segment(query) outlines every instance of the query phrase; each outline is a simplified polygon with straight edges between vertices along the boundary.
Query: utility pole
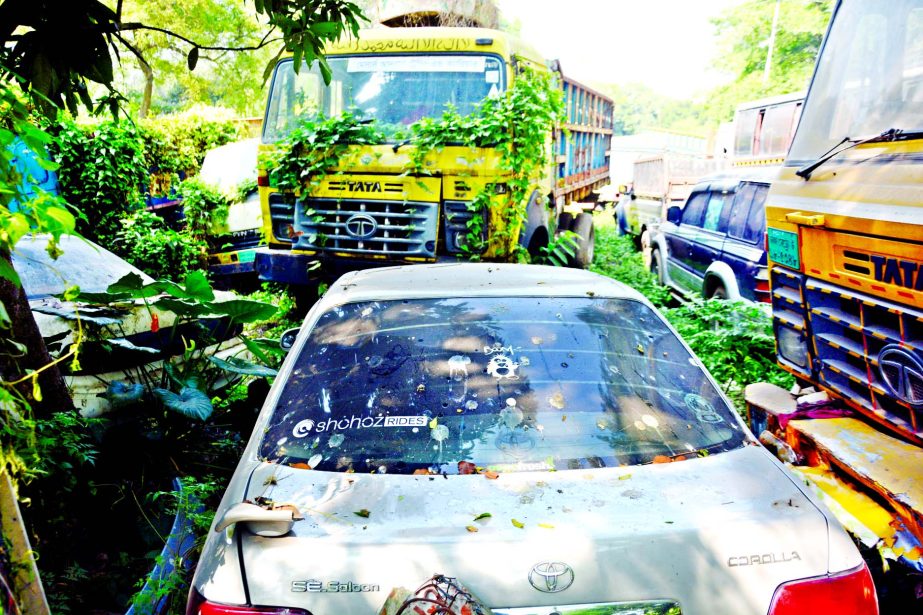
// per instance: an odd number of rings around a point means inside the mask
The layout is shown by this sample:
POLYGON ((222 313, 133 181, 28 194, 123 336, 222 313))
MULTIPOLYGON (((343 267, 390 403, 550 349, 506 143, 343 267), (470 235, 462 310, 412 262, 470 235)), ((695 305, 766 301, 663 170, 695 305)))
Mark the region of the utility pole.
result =
POLYGON ((775 42, 777 32, 780 10, 781 0, 776 0, 773 19, 771 29, 770 37, 768 41, 768 51, 763 76, 763 83, 765 84, 769 82, 775 42))

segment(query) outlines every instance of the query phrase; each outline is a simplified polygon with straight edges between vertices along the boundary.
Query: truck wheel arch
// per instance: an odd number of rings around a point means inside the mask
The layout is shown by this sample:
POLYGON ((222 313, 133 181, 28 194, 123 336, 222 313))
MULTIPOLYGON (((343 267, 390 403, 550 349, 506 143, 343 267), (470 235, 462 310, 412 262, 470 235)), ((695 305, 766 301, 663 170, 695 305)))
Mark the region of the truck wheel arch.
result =
POLYGON ((742 299, 736 277, 730 266, 723 262, 719 261, 715 261, 707 268, 703 283, 702 292, 703 297, 710 298, 716 287, 721 286, 725 289, 728 301, 739 301, 742 299))
POLYGON ((662 235, 657 234, 652 236, 650 241, 651 261, 653 263, 653 253, 658 251, 660 256, 661 278, 660 282, 667 287, 671 286, 669 271, 667 263, 669 258, 669 252, 667 248, 666 243, 662 235))

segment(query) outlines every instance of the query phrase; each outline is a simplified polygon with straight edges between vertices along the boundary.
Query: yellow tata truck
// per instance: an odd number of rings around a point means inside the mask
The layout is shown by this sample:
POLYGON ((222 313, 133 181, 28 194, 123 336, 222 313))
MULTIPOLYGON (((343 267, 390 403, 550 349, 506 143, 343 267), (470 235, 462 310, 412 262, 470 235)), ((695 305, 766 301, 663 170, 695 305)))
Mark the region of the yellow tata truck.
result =
POLYGON ((835 6, 791 149, 767 199, 767 236, 774 330, 779 365, 794 376, 807 395, 793 395, 762 383, 746 389, 752 429, 803 477, 872 556, 870 562, 880 573, 889 568, 900 577, 902 589, 882 594, 882 612, 923 612, 923 481, 923 0, 839 0, 835 6))
MULTIPOLYGON (((524 221, 513 229, 504 229, 503 208, 510 205, 498 150, 464 143, 451 144, 427 156, 425 173, 410 172, 413 143, 399 140, 379 145, 357 145, 320 179, 291 195, 270 186, 268 169, 259 169, 258 180, 267 245, 256 253, 256 267, 261 279, 297 285, 311 285, 319 277, 332 278, 345 271, 385 265, 421 263, 470 258, 471 202, 485 188, 493 192, 483 217, 483 250, 473 256, 486 260, 508 257, 519 245, 535 257, 562 230, 572 230, 581 238, 571 265, 586 266, 592 259, 593 236, 592 217, 577 204, 609 181, 609 146, 612 130, 612 100, 560 74, 557 79, 566 100, 566 122, 547 134, 551 165, 535 180, 524 221)), ((303 66, 296 74, 291 58, 280 60, 272 77, 263 127, 262 149, 271 153, 305 117, 337 117, 348 112, 378 123, 406 127, 423 118, 439 118, 450 105, 462 115, 473 113, 485 98, 502 95, 523 71, 559 71, 557 65, 549 65, 535 50, 504 31, 471 27, 382 27, 361 31, 356 39, 343 39, 326 50, 331 76, 327 86, 317 66, 303 66)))

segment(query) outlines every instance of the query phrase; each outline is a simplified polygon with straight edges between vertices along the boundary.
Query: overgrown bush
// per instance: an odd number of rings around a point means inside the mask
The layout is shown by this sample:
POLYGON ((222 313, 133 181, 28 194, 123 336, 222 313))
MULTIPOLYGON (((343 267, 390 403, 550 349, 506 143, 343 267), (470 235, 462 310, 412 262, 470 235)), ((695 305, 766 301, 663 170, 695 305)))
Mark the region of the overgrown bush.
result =
POLYGON ((142 210, 128 216, 121 221, 121 227, 117 232, 112 246, 114 250, 129 262, 154 278, 182 279, 190 270, 202 268, 206 249, 204 242, 196 241, 187 234, 168 228, 163 219, 153 213, 142 210))
POLYGON ((159 117, 145 121, 141 127, 145 143, 145 162, 150 169, 160 173, 193 175, 198 171, 208 150, 242 138, 241 130, 238 123, 233 121, 224 113, 214 110, 209 111, 200 109, 176 115, 159 117))
POLYGON ((192 241, 205 243, 208 237, 221 232, 222 228, 226 225, 230 204, 228 198, 217 189, 198 178, 194 177, 186 180, 179 187, 178 194, 183 198, 183 209, 185 220, 185 227, 184 231, 192 241))
POLYGON ((142 188, 148 182, 148 172, 144 157, 144 147, 137 127, 129 122, 106 121, 92 126, 80 126, 68 118, 53 128, 56 138, 51 147, 53 157, 59 165, 58 176, 61 195, 83 215, 82 219, 78 220, 77 229, 84 236, 105 245, 115 236, 120 226, 120 220, 129 216, 143 206, 142 188))
POLYGON ((591 271, 610 277, 624 283, 640 292, 658 307, 666 306, 671 298, 669 290, 658 282, 657 278, 645 266, 641 254, 637 252, 631 239, 625 236, 618 236, 614 231, 614 225, 600 223, 604 216, 597 216, 594 222, 596 226, 594 263, 590 266, 591 271))

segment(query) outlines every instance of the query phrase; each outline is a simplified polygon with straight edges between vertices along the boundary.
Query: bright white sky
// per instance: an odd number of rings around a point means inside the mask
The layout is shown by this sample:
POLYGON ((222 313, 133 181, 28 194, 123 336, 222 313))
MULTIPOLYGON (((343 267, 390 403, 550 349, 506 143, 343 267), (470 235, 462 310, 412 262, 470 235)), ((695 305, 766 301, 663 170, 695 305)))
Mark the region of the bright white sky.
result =
POLYGON ((521 26, 521 37, 549 59, 559 58, 565 74, 583 83, 643 83, 660 93, 681 99, 689 99, 729 79, 711 67, 717 54, 716 38, 709 20, 741 0, 496 0, 504 16, 511 23, 518 21, 521 26))

